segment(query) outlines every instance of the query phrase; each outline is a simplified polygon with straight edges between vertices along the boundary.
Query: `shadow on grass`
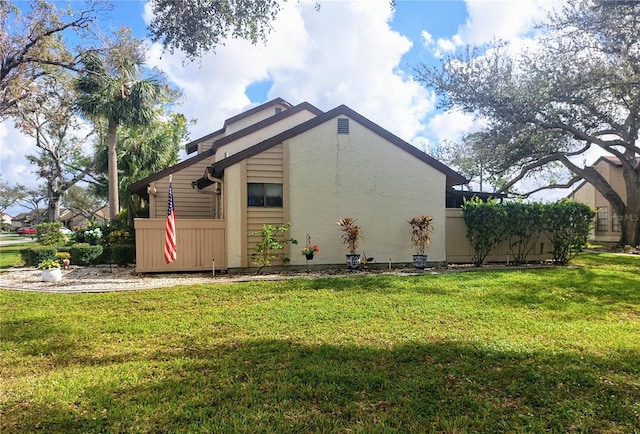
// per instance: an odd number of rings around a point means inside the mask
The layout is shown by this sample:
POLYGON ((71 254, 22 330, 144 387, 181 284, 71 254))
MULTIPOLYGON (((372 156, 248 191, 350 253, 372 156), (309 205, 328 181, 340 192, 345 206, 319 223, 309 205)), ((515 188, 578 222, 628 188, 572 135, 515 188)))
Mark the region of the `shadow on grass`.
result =
POLYGON ((463 343, 410 344, 384 349, 363 346, 305 345, 285 340, 259 340, 207 347, 185 340, 183 348, 170 348, 149 355, 98 359, 77 353, 73 357, 73 383, 67 390, 57 390, 56 381, 39 386, 47 389, 46 397, 36 402, 18 396, 4 397, 2 427, 3 432, 220 432, 491 432, 633 432, 640 424, 640 352, 621 353, 601 358, 576 354, 521 353, 490 350, 463 343))

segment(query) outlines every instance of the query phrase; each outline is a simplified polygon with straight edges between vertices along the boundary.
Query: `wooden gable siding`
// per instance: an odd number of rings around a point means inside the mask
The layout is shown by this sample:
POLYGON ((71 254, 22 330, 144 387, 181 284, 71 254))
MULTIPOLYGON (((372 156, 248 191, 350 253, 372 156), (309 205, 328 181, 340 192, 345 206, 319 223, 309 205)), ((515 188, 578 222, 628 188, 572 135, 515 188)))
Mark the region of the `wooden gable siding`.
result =
MULTIPOLYGON (((191 183, 202 176, 205 172, 206 168, 212 163, 212 159, 205 159, 174 173, 173 174, 173 185, 174 201, 177 219, 204 219, 213 217, 213 190, 210 188, 200 190, 192 188, 191 183)), ((166 216, 169 178, 168 176, 152 183, 152 190, 154 186, 156 190, 155 196, 151 195, 151 218, 159 218, 166 216)))
MULTIPOLYGON (((247 183, 279 183, 284 184, 284 160, 283 145, 279 144, 268 150, 247 159, 247 183)), ((260 242, 261 236, 250 234, 261 231, 264 224, 277 225, 282 225, 285 221, 285 208, 255 207, 247 207, 247 217, 246 221, 247 239, 247 249, 248 265, 251 265, 251 254, 254 253, 255 246, 260 242)))

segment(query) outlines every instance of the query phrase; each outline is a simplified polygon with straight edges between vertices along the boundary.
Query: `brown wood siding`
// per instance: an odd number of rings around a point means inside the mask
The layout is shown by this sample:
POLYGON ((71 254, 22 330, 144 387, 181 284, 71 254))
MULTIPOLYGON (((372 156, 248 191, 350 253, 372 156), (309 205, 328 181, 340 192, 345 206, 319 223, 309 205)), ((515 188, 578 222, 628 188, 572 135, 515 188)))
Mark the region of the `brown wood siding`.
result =
POLYGON ((259 182, 272 183, 283 183, 283 145, 279 144, 257 155, 251 157, 247 159, 247 183, 259 182))
MULTIPOLYGON (((470 243, 466 237, 466 226, 463 221, 462 210, 458 209, 446 209, 446 260, 450 263, 470 263, 473 256, 473 249, 470 243)), ((553 258, 549 252, 552 246, 545 235, 541 235, 535 242, 533 251, 527 257, 527 261, 540 261, 553 258)), ((510 250, 507 240, 492 251, 486 258, 485 262, 503 262, 512 261, 513 257, 509 254, 510 250)))
MULTIPOLYGON (((193 181, 203 176, 207 167, 213 163, 213 159, 205 159, 179 171, 173 174, 173 188, 175 209, 177 218, 182 219, 205 219, 213 217, 213 188, 207 188, 202 190, 194 189, 191 184, 193 181)), ((159 218, 166 216, 169 178, 168 176, 155 182, 154 184, 156 191, 155 199, 153 202, 155 214, 151 213, 151 217, 159 218)))
POLYGON ((226 269, 225 220, 198 220, 192 219, 188 220, 180 219, 176 220, 177 260, 170 264, 166 264, 163 257, 166 219, 135 219, 134 223, 136 232, 136 272, 143 272, 211 271, 214 259, 216 270, 226 269))
MULTIPOLYGON (((279 144, 268 150, 247 159, 247 183, 284 183, 284 177, 283 150, 283 145, 279 144)), ((246 221, 247 239, 247 252, 249 260, 249 265, 253 265, 251 262, 251 256, 254 252, 255 247, 260 241, 260 236, 251 234, 262 230, 264 224, 277 225, 281 225, 285 223, 285 217, 284 208, 254 207, 247 207, 247 217, 246 221)), ((279 256, 283 257, 289 255, 289 249, 285 248, 284 252, 279 256)), ((289 233, 285 233, 285 238, 289 233)), ((273 265, 281 265, 276 263, 273 265)))

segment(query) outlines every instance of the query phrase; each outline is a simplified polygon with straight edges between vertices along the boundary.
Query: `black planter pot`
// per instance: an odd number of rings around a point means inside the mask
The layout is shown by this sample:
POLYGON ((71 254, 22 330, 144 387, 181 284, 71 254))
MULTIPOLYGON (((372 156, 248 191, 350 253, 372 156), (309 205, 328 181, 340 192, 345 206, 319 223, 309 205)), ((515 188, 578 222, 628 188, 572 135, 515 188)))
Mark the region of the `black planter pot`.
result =
POLYGON ((306 253, 305 256, 307 260, 313 260, 314 256, 314 253, 306 253))
POLYGON ((346 264, 348 269, 350 270, 354 270, 358 268, 359 268, 361 262, 361 258, 360 254, 347 254, 346 257, 346 264))
POLYGON ((423 270, 426 268, 427 262, 427 255, 413 255, 413 263, 416 270, 423 270))

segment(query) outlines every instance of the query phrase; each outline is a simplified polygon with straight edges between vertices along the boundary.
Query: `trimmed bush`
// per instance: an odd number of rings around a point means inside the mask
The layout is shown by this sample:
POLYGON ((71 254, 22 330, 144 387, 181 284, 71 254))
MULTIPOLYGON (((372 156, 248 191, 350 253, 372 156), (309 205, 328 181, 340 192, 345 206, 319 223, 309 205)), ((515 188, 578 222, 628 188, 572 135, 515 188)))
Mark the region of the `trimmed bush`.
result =
POLYGON ((90 245, 86 243, 73 244, 69 249, 71 256, 71 261, 76 265, 90 265, 95 264, 97 260, 101 255, 103 251, 103 246, 99 245, 90 245))
POLYGON ((62 227, 62 223, 58 222, 53 222, 51 223, 42 223, 37 225, 37 235, 38 243, 45 246, 54 246, 64 244, 65 240, 64 234, 60 233, 60 228, 62 227))
POLYGON ((504 229, 507 235, 510 252, 516 264, 521 264, 526 263, 527 257, 533 250, 535 246, 535 241, 542 231, 541 224, 542 213, 545 206, 541 203, 537 202, 528 203, 520 201, 513 201, 504 203, 506 214, 506 219, 504 222, 504 229))
POLYGON ((130 264, 135 262, 135 245, 129 244, 117 244, 111 246, 111 260, 115 263, 119 265, 125 265, 130 264))
POLYGON ((591 224, 596 213, 587 206, 588 205, 564 199, 550 204, 545 204, 542 214, 542 227, 552 244, 552 253, 554 262, 560 264, 566 264, 576 253, 580 251, 586 246, 591 224))
POLYGON ((475 266, 482 266, 486 257, 491 251, 495 247, 508 236, 505 231, 506 212, 505 207, 494 200, 489 200, 485 203, 476 196, 472 199, 464 202, 462 207, 463 213, 463 219, 467 228, 466 235, 472 246, 474 251, 472 261, 475 266))
POLYGON ((21 254, 25 264, 31 266, 35 266, 44 261, 49 259, 54 260, 57 249, 53 246, 37 246, 21 250, 21 254))

